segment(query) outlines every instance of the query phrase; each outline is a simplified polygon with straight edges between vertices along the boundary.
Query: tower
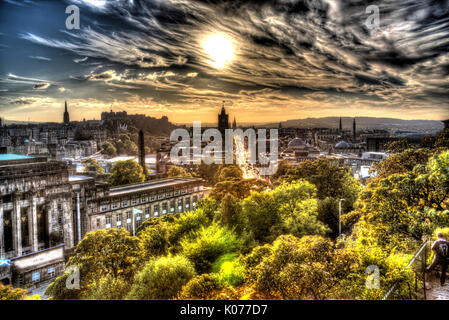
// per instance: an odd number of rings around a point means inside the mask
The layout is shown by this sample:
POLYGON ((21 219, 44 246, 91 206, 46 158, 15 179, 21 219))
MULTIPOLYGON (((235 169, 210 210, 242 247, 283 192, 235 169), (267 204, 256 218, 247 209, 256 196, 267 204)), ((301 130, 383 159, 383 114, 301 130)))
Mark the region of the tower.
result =
POLYGON ((139 165, 142 167, 144 175, 147 176, 148 174, 148 173, 145 161, 145 149, 144 138, 144 134, 142 130, 139 131, 138 146, 138 151, 139 165))
POLYGON ((65 110, 63 116, 63 120, 64 124, 69 124, 70 121, 69 116, 67 105, 67 101, 65 101, 65 110))
POLYGON ((342 128, 342 119, 340 115, 339 126, 339 132, 341 135, 343 131, 342 128))
POLYGON ((225 110, 224 106, 224 102, 223 100, 223 105, 221 111, 221 112, 218 116, 218 129, 222 134, 224 136, 226 128, 227 129, 229 129, 229 117, 225 110))
POLYGON ((353 139, 356 140, 356 120, 354 117, 353 122, 353 139))
POLYGON ((237 128, 236 119, 234 116, 233 126, 232 124, 232 129, 236 130, 235 129, 237 128))

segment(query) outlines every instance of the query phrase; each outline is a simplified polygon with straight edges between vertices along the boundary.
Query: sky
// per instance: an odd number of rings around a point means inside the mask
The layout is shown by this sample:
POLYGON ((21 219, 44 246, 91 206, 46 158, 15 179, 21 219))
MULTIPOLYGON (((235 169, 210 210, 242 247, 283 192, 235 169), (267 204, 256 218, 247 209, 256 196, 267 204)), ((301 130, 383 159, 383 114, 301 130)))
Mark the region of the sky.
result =
POLYGON ((99 119, 102 111, 124 111, 158 117, 165 115, 174 123, 215 122, 223 102, 232 120, 236 118, 238 122, 275 122, 293 119, 333 116, 353 117, 364 116, 438 120, 449 119, 449 0, 386 0, 382 1, 340 0, 211 0, 207 1, 171 0, 0 0, 0 116, 9 120, 34 121, 62 121, 64 101, 68 101, 71 120, 99 119), (66 7, 76 5, 80 11, 80 28, 68 30, 66 26, 66 7), (371 4, 379 9, 379 26, 373 27, 372 11, 366 9, 371 4))

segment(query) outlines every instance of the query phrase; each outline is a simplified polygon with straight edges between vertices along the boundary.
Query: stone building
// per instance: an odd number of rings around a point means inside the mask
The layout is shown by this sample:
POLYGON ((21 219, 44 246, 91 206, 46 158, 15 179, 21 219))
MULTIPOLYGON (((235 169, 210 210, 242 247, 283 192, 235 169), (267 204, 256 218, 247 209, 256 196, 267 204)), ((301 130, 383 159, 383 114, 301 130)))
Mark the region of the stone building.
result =
POLYGON ((206 195, 208 190, 203 188, 202 180, 194 178, 173 178, 111 188, 105 182, 97 181, 93 176, 69 176, 69 168, 66 162, 58 161, 49 161, 45 158, 10 154, 0 154, 0 257, 11 260, 11 266, 0 268, 0 282, 18 287, 37 284, 55 278, 63 273, 66 261, 87 232, 103 229, 124 227, 133 234, 143 221, 151 217, 191 210, 195 207, 198 201, 206 195))
POLYGON ((47 161, 47 158, 32 157, 10 154, 0 154, 0 257, 12 260, 12 266, 10 273, 5 276, 0 281, 19 286, 30 283, 36 283, 59 276, 64 269, 64 250, 73 248, 74 244, 71 204, 71 191, 68 182, 68 172, 66 163, 58 161, 47 161))
POLYGON ((191 210, 195 207, 199 200, 203 198, 207 193, 207 189, 203 188, 203 184, 201 179, 193 178, 170 178, 172 179, 155 180, 143 183, 130 185, 121 187, 112 188, 105 193, 103 197, 92 200, 88 204, 88 230, 95 231, 100 229, 119 228, 125 228, 131 233, 137 230, 140 225, 147 219, 172 213, 178 213, 191 210))

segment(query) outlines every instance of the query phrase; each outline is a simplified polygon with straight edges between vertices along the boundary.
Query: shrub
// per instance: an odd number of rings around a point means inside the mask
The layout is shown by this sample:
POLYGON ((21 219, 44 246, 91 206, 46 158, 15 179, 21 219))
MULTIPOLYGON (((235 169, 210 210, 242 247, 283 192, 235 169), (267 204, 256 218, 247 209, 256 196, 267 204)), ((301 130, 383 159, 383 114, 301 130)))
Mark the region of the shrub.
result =
POLYGON ((184 300, 195 299, 205 299, 215 290, 219 289, 219 282, 215 274, 204 274, 197 276, 190 280, 182 289, 182 290, 178 296, 178 299, 184 300))
POLYGON ((214 223, 207 228, 203 227, 199 230, 193 233, 191 237, 186 237, 181 240, 182 253, 193 262, 196 270, 199 274, 210 272, 213 263, 220 256, 226 253, 235 252, 238 248, 240 243, 235 234, 228 229, 220 226, 216 223, 214 223))
POLYGON ((0 300, 25 300, 27 297, 27 290, 19 288, 13 288, 12 286, 8 285, 4 285, 0 282, 0 300))
POLYGON ((136 276, 130 291, 126 299, 139 299, 143 300, 162 299, 170 299, 176 296, 185 284, 187 284, 195 275, 195 271, 191 263, 185 257, 177 255, 179 256, 168 256, 150 260, 140 272, 136 276))
POLYGON ((108 275, 94 282, 90 287, 89 291, 86 296, 86 299, 93 300, 122 300, 126 295, 129 291, 131 286, 130 282, 120 277, 115 279, 112 275, 108 275))
POLYGON ((218 279, 223 286, 238 286, 244 282, 243 271, 243 265, 240 261, 235 253, 226 254, 218 258, 213 265, 212 270, 215 273, 217 273, 218 279))

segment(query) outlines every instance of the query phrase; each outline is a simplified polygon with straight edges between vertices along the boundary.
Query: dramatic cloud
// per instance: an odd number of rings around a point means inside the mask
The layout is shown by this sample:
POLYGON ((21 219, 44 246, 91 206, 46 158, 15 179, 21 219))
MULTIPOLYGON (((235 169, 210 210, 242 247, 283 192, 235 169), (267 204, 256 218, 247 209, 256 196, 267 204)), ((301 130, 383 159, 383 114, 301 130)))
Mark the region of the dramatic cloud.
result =
MULTIPOLYGON (((49 78, 47 64, 21 78, 6 76, 5 84, 32 82, 34 86, 44 84, 50 96, 60 99, 62 91, 49 85, 56 83, 70 89, 68 98, 84 102, 95 100, 97 105, 118 103, 121 107, 157 115, 168 114, 172 120, 180 122, 197 120, 215 121, 215 113, 223 100, 240 121, 276 121, 288 119, 332 115, 443 119, 449 116, 449 1, 427 0, 385 1, 369 1, 369 5, 377 5, 380 11, 380 27, 372 29, 366 24, 368 3, 358 0, 278 0, 250 1, 124 0, 107 1, 97 0, 77 0, 71 2, 81 7, 83 13, 81 29, 76 31, 64 30, 52 32, 24 27, 18 28, 17 36, 22 42, 49 52, 44 55, 28 55, 36 59, 44 57, 54 60, 55 52, 60 52, 57 59, 66 59, 66 63, 52 67, 56 74, 49 78), (222 65, 210 62, 225 55, 230 59, 222 65), (230 43, 212 42, 208 40, 225 38, 230 43), (50 80, 34 80, 35 73, 50 80)), ((26 93, 16 86, 12 95, 26 93)), ((15 72, 3 66, 5 74, 15 72)), ((54 7, 55 12, 64 11, 62 7, 54 7)))

